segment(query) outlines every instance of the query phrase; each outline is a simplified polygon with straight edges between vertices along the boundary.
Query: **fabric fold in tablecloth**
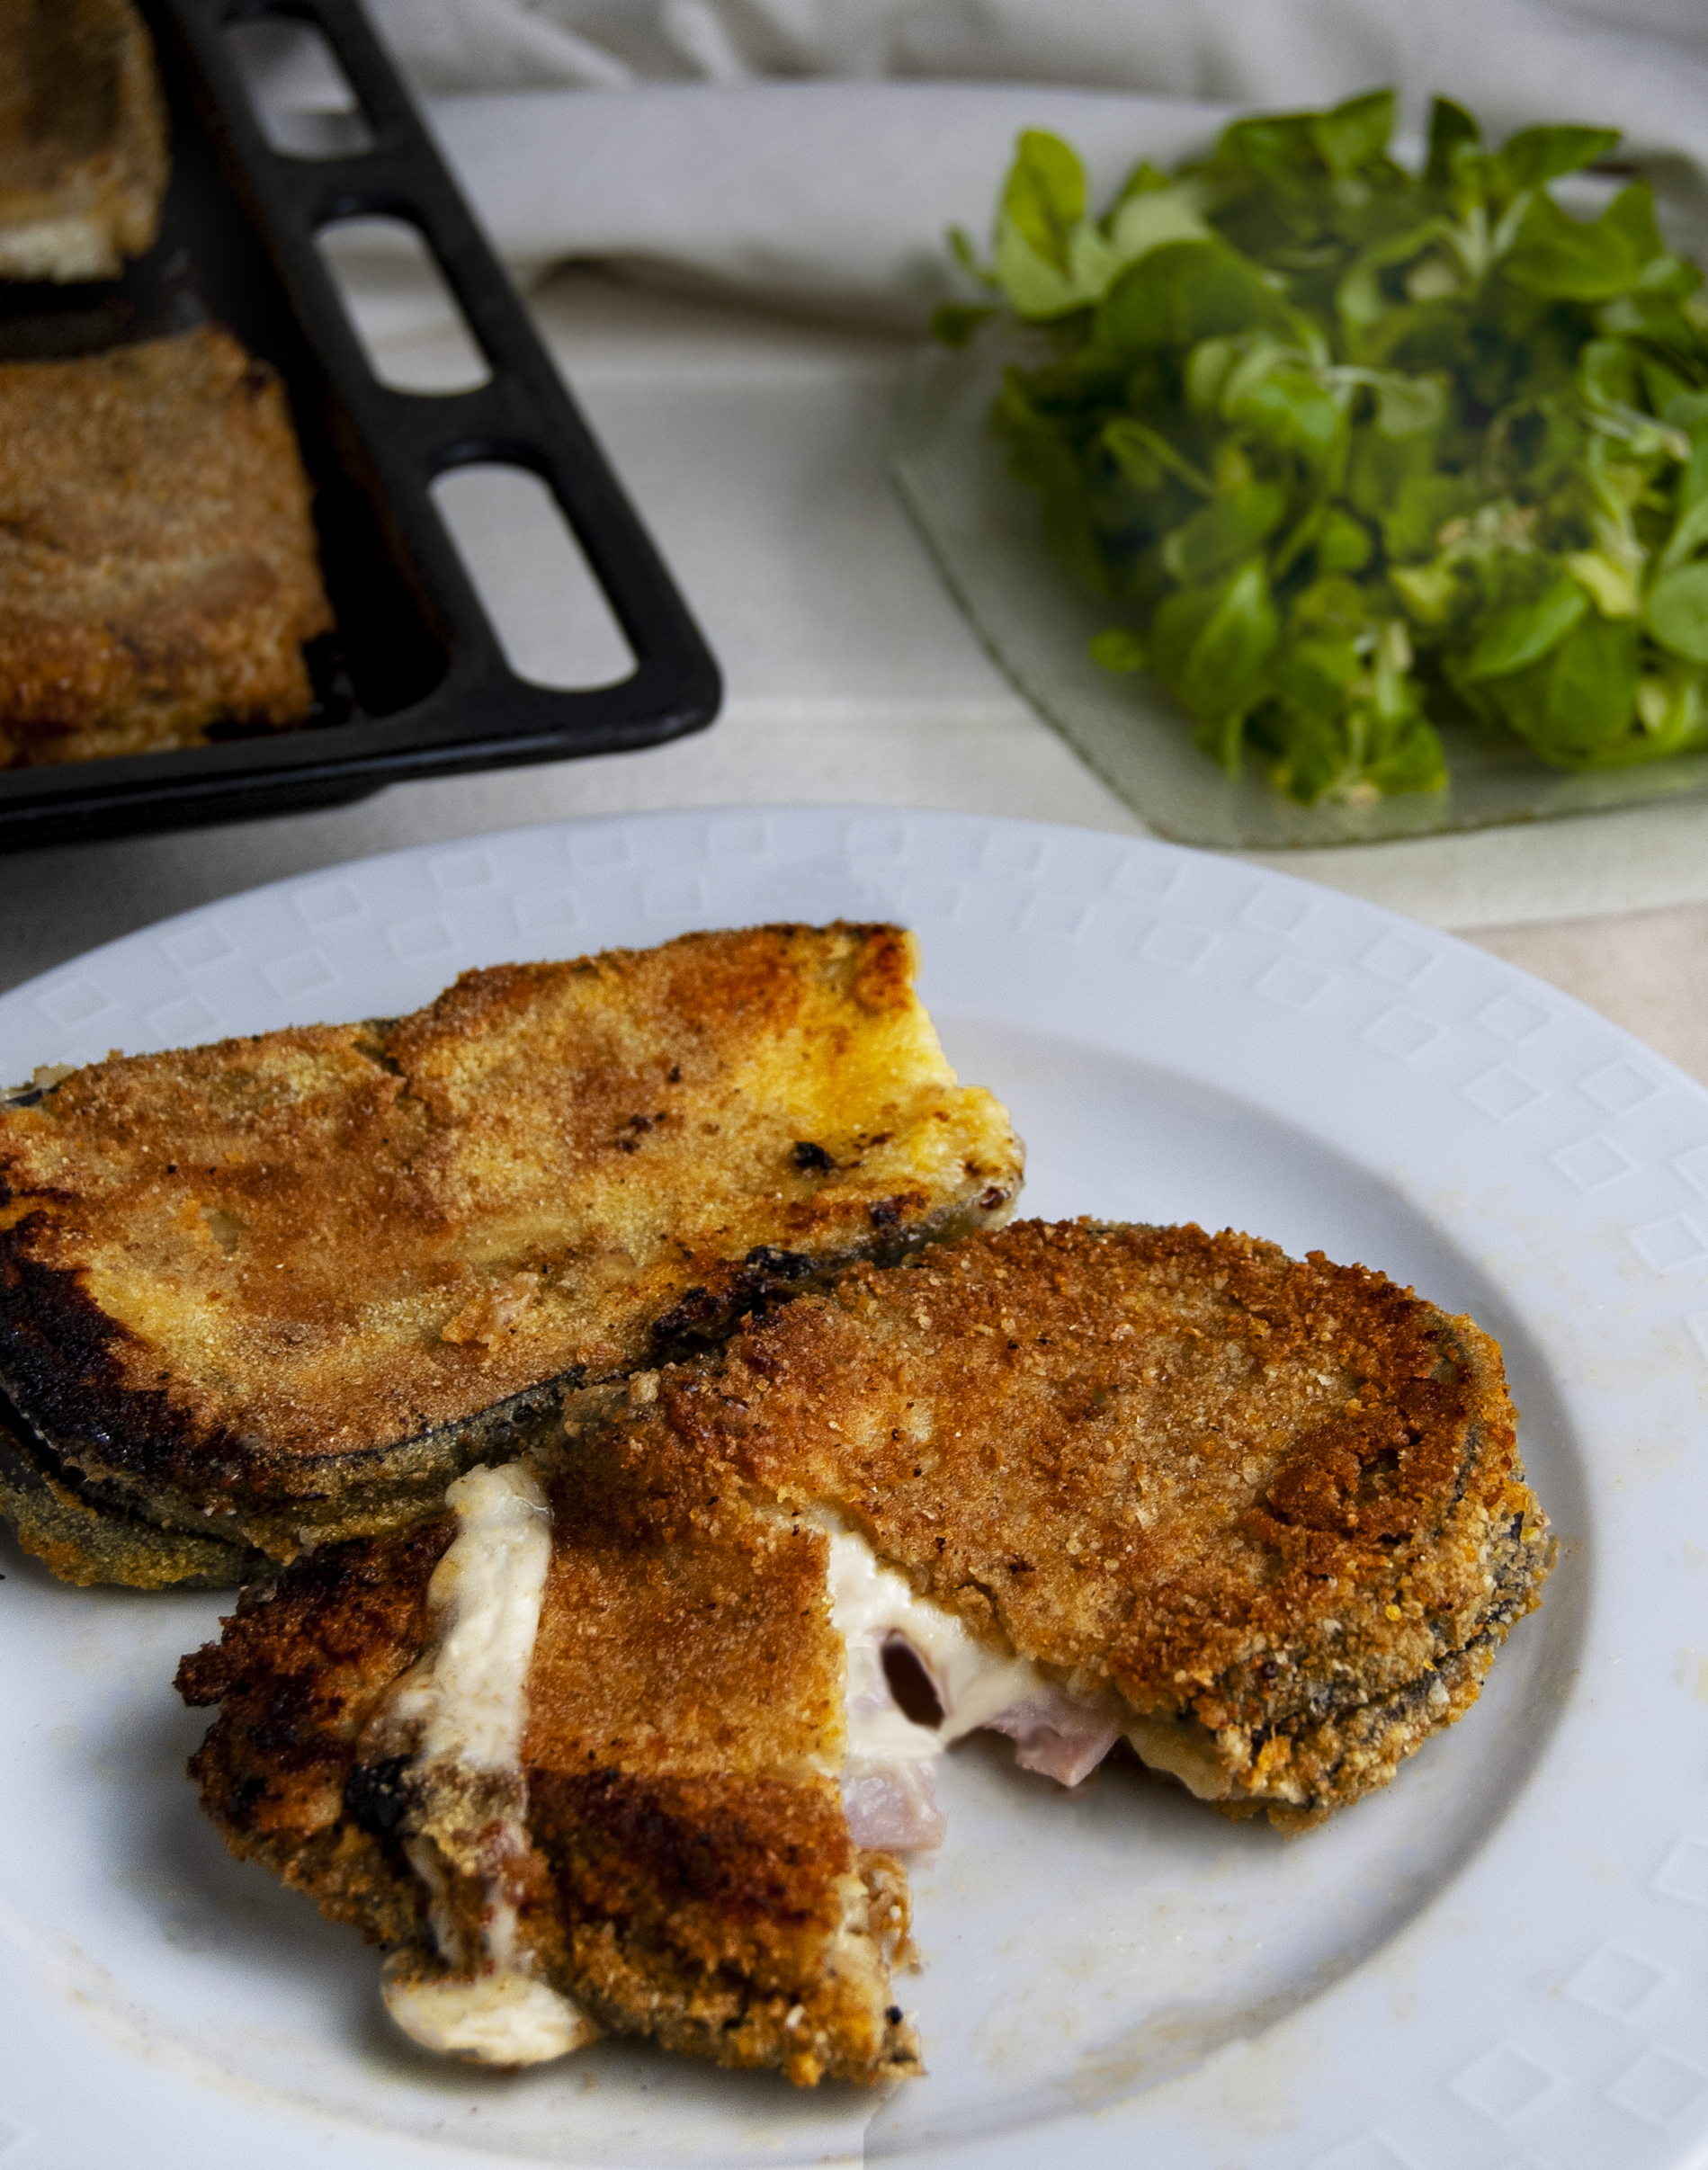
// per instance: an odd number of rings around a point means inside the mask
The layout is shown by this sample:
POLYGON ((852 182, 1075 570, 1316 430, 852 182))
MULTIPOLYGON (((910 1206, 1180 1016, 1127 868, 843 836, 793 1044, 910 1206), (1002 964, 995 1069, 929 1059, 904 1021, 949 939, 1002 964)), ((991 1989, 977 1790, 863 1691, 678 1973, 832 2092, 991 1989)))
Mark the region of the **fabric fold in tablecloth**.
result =
MULTIPOLYGON (((1234 110, 1324 104, 1391 83, 1415 136, 1435 91, 1453 95, 1479 114, 1495 138, 1535 121, 1579 120, 1623 128, 1625 156, 1655 181, 1676 243, 1708 255, 1708 8, 1696 0, 368 0, 500 253, 526 273, 572 259, 604 259, 754 297, 917 324, 947 287, 944 229, 956 222, 982 237, 1018 129, 1046 125, 1076 141, 1098 191, 1108 191, 1140 154, 1164 164, 1204 147, 1234 110)), ((274 18, 257 65, 277 102, 302 114, 335 111, 343 94, 289 22, 274 18)))

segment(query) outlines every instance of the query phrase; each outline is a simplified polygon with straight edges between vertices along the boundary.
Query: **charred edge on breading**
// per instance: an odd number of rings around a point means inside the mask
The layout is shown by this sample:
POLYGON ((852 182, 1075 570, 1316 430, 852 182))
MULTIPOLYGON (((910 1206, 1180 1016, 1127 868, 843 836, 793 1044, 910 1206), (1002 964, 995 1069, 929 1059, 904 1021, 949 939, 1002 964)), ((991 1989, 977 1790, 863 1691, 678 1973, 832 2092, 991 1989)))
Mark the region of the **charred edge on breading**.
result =
MULTIPOLYGON (((1347 1749, 1378 1750, 1382 1738, 1422 1714, 1438 1691, 1485 1673, 1511 1627, 1536 1606, 1539 1588, 1552 1567, 1557 1542, 1544 1529, 1525 1532, 1525 1515, 1515 1514, 1482 1557, 1493 1585, 1487 1605, 1462 1642, 1437 1638, 1435 1658, 1424 1671, 1383 1694, 1370 1695, 1353 1683, 1318 1683, 1299 1701, 1246 1730, 1252 1756, 1277 1735, 1300 1738, 1326 1727, 1354 1730, 1347 1749)), ((1313 1825, 1335 1807, 1346 1757, 1342 1755, 1308 1801, 1295 1805, 1258 1799, 1218 1802, 1219 1808, 1239 1815, 1267 1812, 1278 1824, 1313 1825)), ((1449 1721, 1434 1711, 1417 1732, 1418 1739, 1449 1721)))
MULTIPOLYGON (((302 1507, 324 1503, 349 1534, 403 1526, 434 1512, 445 1486, 475 1463, 505 1461, 554 1431, 567 1398, 582 1388, 626 1376, 626 1368, 595 1378, 580 1364, 455 1422, 383 1444, 315 1457, 264 1455, 252 1438, 231 1430, 196 1431, 164 1391, 129 1387, 111 1349, 132 1336, 89 1298, 77 1270, 48 1267, 21 1253, 35 1214, 0 1233, 0 1284, 12 1297, 0 1365, 0 1389, 64 1484, 94 1507, 193 1536, 209 1536, 210 1512, 281 1558, 295 1552, 302 1507)), ((826 1290, 856 1259, 893 1265, 934 1241, 967 1210, 958 1204, 898 1235, 894 1224, 927 1202, 922 1192, 875 1202, 872 1243, 818 1258, 766 1245, 714 1268, 652 1326, 648 1366, 714 1348, 749 1317, 760 1317, 798 1295, 826 1290)), ((985 1193, 976 1210, 992 1211, 1006 1199, 985 1193)))
POLYGON ((426 1936, 427 1894, 403 1852, 399 1827, 407 1808, 407 1761, 364 1767, 355 1761, 361 1728, 396 1679, 419 1657, 426 1639, 426 1589, 433 1571, 455 1534, 455 1520, 443 1514, 402 1536, 329 1546, 245 1586, 219 1642, 207 1644, 181 1661, 174 1681, 179 1693, 192 1708, 227 1703, 187 1766, 206 1810, 238 1858, 255 1858, 313 1898, 328 1918, 354 1924, 371 1942, 397 1947, 426 1936), (337 1609, 341 1633, 335 1655, 292 1634, 294 1626, 328 1608, 337 1609), (303 1800, 317 1800, 317 1829, 303 1835, 303 1800))
POLYGON ((60 1579, 73 1583, 120 1581, 142 1588, 230 1588, 269 1565, 265 1556, 244 1543, 210 1534, 206 1520, 190 1530, 174 1530, 141 1515, 94 1502, 11 1405, 0 1395, 0 1512, 15 1529, 25 1549, 46 1563, 60 1579))
MULTIPOLYGON (((1258 1698, 1275 1712, 1264 1725, 1261 1738, 1278 1732, 1292 1732, 1360 1707, 1368 1698, 1355 1683, 1343 1686, 1333 1683, 1310 1686, 1297 1703, 1277 1707, 1274 1701, 1282 1667, 1272 1653, 1223 1674, 1215 1684, 1219 1692, 1258 1698)), ((1394 1553, 1437 1539, 1464 1499, 1474 1473, 1484 1461, 1489 1446, 1486 1428, 1474 1421, 1466 1426, 1463 1449, 1451 1483, 1444 1491, 1436 1517, 1427 1529, 1415 1529, 1406 1535, 1386 1533, 1377 1541, 1394 1553)), ((1443 1330, 1441 1339, 1460 1364, 1471 1363, 1474 1355, 1461 1336, 1443 1330)), ((1445 1655, 1456 1647, 1450 1639, 1436 1636, 1437 1654, 1445 1655)))
MULTIPOLYGON (((870 1246, 825 1258, 764 1244, 751 1249, 739 1265, 731 1265, 702 1285, 689 1289, 652 1327, 649 1362, 654 1367, 687 1361, 721 1344, 741 1325, 762 1318, 777 1307, 800 1295, 827 1292, 852 1263, 861 1260, 879 1267, 895 1266, 942 1239, 942 1213, 899 1234, 895 1226, 908 1210, 917 1210, 929 1201, 922 1192, 876 1201, 867 1211, 875 1233, 870 1246)), ((978 1201, 979 1210, 993 1210, 1007 1198, 992 1191, 978 1201)))

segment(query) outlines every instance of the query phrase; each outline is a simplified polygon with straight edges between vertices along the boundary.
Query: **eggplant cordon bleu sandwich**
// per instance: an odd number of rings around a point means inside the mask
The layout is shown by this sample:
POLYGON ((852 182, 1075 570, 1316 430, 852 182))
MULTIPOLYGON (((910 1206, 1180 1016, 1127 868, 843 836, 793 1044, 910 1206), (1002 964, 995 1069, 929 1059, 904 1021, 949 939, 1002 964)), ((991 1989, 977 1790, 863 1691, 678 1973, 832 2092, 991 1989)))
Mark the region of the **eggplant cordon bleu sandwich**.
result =
POLYGON ((1022 1148, 991 1094, 958 1084, 913 987, 913 939, 892 926, 834 924, 689 934, 651 950, 470 971, 426 1008, 402 1019, 286 1030, 179 1052, 115 1058, 67 1073, 47 1068, 0 1106, 0 1500, 26 1548, 71 1582, 228 1584, 308 1546, 400 1527, 441 1512, 447 1484, 472 1464, 505 1461, 560 1426, 566 1398, 720 1339, 740 1317, 827 1281, 843 1266, 1006 1220, 1021 1182, 1022 1148))
POLYGON ((1507 1629, 1536 1604, 1554 1545, 1521 1466, 1498 1349, 1482 1332, 1370 1271, 1196 1228, 1024 1223, 844 1273, 831 1287, 745 1321, 724 1344, 577 1397, 557 1442, 452 1485, 443 1514, 407 1533, 325 1547, 246 1592, 220 1641, 183 1660, 178 1685, 191 1703, 222 1707, 191 1769, 226 1841, 386 1947, 385 2003, 417 2042, 471 2060, 521 2066, 616 2031, 726 2065, 872 2082, 917 2071, 919 2046, 892 1986, 911 1949, 904 1854, 943 1836, 931 1773, 944 1746, 978 1727, 1011 1736, 1024 1769, 1066 1786, 1084 1781, 1117 1741, 1219 1809, 1301 1828, 1391 1780, 1400 1760, 1468 1709, 1507 1629))

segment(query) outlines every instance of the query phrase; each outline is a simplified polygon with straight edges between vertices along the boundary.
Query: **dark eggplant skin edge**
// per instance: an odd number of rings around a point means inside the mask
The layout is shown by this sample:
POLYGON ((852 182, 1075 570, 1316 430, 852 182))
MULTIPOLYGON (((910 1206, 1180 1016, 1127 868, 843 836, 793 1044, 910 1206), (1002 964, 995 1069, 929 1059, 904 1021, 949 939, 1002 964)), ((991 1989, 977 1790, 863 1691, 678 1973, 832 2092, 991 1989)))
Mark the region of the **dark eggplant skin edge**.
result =
POLYGON ((821 1256, 763 1246, 715 1269, 653 1323, 642 1360, 594 1378, 580 1365, 449 1424, 377 1447, 321 1457, 269 1458, 262 1442, 193 1431, 164 1391, 126 1389, 111 1347, 126 1331, 99 1309, 75 1273, 40 1265, 20 1249, 31 1216, 0 1234, 0 1286, 6 1311, 0 1341, 0 1514, 63 1580, 145 1586, 236 1587, 268 1560, 288 1560, 306 1547, 408 1528, 441 1509, 445 1487, 474 1464, 505 1462, 559 1432, 576 1395, 720 1344, 745 1319, 827 1285, 856 1260, 890 1266, 924 1247, 997 1222, 1012 1200, 1006 1192, 908 1223, 904 1200, 890 1217, 874 1211, 872 1240, 821 1256))

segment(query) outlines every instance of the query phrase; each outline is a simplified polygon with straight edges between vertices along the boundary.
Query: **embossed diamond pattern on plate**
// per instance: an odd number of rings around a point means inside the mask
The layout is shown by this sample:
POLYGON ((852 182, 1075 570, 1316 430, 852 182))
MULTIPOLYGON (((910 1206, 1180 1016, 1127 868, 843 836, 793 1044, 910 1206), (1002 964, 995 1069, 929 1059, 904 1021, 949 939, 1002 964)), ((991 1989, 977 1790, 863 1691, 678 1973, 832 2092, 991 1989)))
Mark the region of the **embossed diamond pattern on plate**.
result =
POLYGON ((1508 1066, 1499 1065, 1462 1087, 1462 1098, 1499 1121, 1508 1121, 1549 1096, 1545 1088, 1508 1066))
POLYGON ((1659 1084, 1629 1061, 1620 1060, 1601 1068, 1581 1081, 1581 1089, 1587 1095, 1616 1114, 1627 1114, 1656 1097, 1663 1090, 1659 1084))
POLYGON ((1699 1265, 1708 1265, 1708 1240, 1691 1217, 1680 1212, 1628 1230, 1629 1241, 1648 1264, 1659 1273, 1679 1272, 1699 1265))
POLYGON ((335 984, 339 978, 338 972, 317 950, 311 949, 281 957, 263 967, 263 976, 280 996, 290 996, 335 984))
POLYGON ((1672 1970, 1614 1944, 1605 1944, 1587 1960, 1566 1982, 1565 1995, 1575 2001, 1621 2023, 1633 2019, 1672 1974, 1672 1970))
POLYGON ((1300 1011, 1308 1007, 1332 984, 1332 976, 1314 967, 1285 958, 1270 966, 1254 982, 1254 991, 1266 1000, 1300 1011))
POLYGON ((1204 959, 1217 938, 1197 928, 1178 922, 1164 921, 1154 928, 1140 945, 1143 956, 1153 962, 1185 969, 1194 969, 1204 959))
POLYGON ((1533 1039, 1553 1020, 1553 1013, 1534 1001, 1507 991, 1493 999, 1476 1013, 1476 1022, 1498 1037, 1516 1045, 1533 1039))
POLYGON ((444 953, 456 947, 456 939, 443 918, 434 916, 412 919, 400 923, 389 930, 388 942, 396 955, 405 961, 444 953))
POLYGON ((58 1025, 70 1027, 85 1022, 112 1007, 112 1000, 87 980, 78 978, 62 982, 35 997, 35 1007, 58 1025))
POLYGON ((346 881, 323 883, 293 893, 292 902, 298 915, 310 927, 319 927, 348 921, 362 915, 366 908, 353 887, 346 881))
POLYGON ((222 1022, 216 1011, 198 996, 180 996, 147 1012, 144 1020, 150 1031, 167 1045, 201 1040, 219 1035, 222 1022))
POLYGON ((162 951, 176 969, 184 972, 193 971, 232 958, 237 952, 231 942, 216 927, 191 926, 182 933, 165 939, 161 945, 162 951))
POLYGON ((1408 986, 1415 984, 1435 960, 1435 951, 1410 939, 1391 933, 1384 936, 1365 953, 1362 960, 1364 968, 1386 978, 1408 986))
POLYGON ((1636 1171, 1638 1163, 1614 1141, 1596 1133, 1550 1156, 1551 1161, 1578 1190, 1588 1192, 1636 1171))
POLYGON ((1621 2074, 1605 2090, 1607 2099, 1646 2123, 1663 2128, 1672 2126, 1708 2093, 1708 2073, 1668 2049, 1654 2046, 1621 2074))
POLYGON ((1454 2076, 1449 2083, 1451 2093, 1498 2123, 1508 2123, 1537 2105, 1546 2094, 1563 2083, 1556 2072, 1526 2051, 1510 2043, 1500 2043, 1454 2076))
POLYGON ((1695 1906, 1708 1907, 1708 1841, 1689 1835, 1679 1838, 1652 1881, 1652 1889, 1666 1896, 1695 1906))
POLYGON ((1408 1009, 1395 1008, 1383 1013, 1364 1030, 1361 1037, 1370 1044, 1399 1059, 1408 1062, 1444 1038, 1445 1029, 1408 1009))
POLYGON ((1415 2157, 1404 2152, 1380 2130, 1365 2133, 1311 2162, 1310 2170, 1421 2170, 1415 2157))

